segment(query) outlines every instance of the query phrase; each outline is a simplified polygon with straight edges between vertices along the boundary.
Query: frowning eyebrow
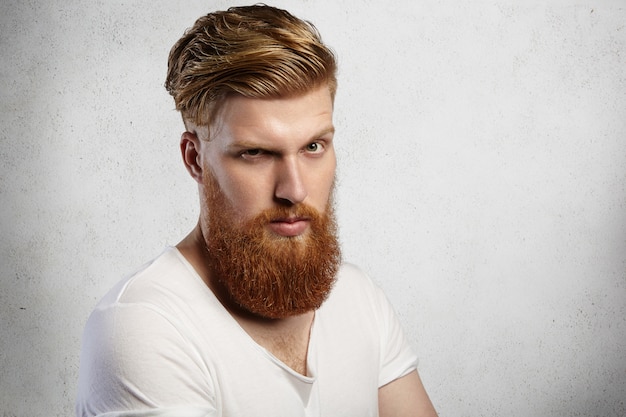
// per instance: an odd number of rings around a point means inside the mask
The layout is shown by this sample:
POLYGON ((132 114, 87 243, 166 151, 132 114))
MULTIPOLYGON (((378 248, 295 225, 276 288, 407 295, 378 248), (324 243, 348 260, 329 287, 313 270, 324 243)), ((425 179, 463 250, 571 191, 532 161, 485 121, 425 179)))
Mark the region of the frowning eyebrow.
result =
POLYGON ((321 131, 317 134, 310 138, 310 141, 315 141, 313 140, 319 139, 330 134, 334 134, 335 133, 335 129, 334 126, 331 126, 321 131))

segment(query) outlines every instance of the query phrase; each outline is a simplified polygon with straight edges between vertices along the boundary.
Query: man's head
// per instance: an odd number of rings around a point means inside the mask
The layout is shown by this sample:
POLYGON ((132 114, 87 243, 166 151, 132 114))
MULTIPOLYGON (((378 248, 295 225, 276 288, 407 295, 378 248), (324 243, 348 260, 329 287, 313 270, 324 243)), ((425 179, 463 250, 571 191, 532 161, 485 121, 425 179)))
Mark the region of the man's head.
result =
POLYGON ((173 47, 169 57, 167 78, 165 85, 168 91, 174 98, 177 110, 181 112, 186 125, 207 126, 223 101, 232 94, 252 98, 273 98, 303 93, 316 86, 326 84, 333 99, 336 91, 336 60, 331 50, 323 44, 318 32, 312 24, 297 18, 286 11, 263 5, 233 7, 225 11, 214 12, 200 18, 173 47))
POLYGON ((187 130, 182 136, 181 149, 187 169, 199 185, 201 201, 200 227, 206 248, 206 260, 218 290, 227 295, 228 302, 259 316, 277 318, 302 313, 319 307, 332 286, 340 258, 332 202, 336 162, 333 144, 334 127, 332 122, 336 65, 332 52, 322 44, 314 27, 284 11, 264 6, 250 6, 211 14, 198 20, 195 25, 172 49, 166 85, 183 116, 187 130))

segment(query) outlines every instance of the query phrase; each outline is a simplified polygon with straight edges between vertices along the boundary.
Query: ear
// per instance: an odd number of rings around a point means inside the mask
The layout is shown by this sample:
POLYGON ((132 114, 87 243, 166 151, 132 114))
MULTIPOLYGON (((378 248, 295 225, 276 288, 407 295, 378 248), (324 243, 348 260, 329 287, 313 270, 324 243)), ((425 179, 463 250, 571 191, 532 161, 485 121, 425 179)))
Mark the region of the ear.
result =
POLYGON ((180 147, 182 158, 186 168, 194 180, 201 184, 203 176, 202 173, 202 165, 200 149, 201 142, 196 133, 186 131, 181 135, 180 147))

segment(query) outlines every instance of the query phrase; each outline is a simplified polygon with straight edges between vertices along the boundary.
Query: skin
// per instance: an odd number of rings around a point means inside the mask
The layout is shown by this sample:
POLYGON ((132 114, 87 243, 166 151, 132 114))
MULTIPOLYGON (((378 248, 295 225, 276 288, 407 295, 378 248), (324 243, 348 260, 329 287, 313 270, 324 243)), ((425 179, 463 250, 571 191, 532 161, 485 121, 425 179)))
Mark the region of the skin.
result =
MULTIPOLYGON (((234 217, 240 221, 249 220, 263 210, 279 205, 290 206, 300 203, 307 204, 323 213, 331 195, 336 166, 336 161, 333 143, 333 101, 327 86, 323 85, 300 95, 271 99, 253 99, 236 96, 227 99, 209 129, 189 124, 181 139, 181 151, 185 165, 191 175, 198 183, 201 201, 204 201, 203 171, 210 169, 227 199, 235 209, 234 217)), ((272 320, 252 316, 227 303, 225 296, 219 294, 219 288, 205 260, 202 227, 200 221, 196 227, 177 247, 195 268, 233 316, 254 340, 298 372, 305 373, 309 334, 314 312, 282 319, 272 320)), ((437 416, 416 371, 379 388, 380 416, 437 416)), ((309 227, 307 219, 286 218, 276 219, 266 227, 278 238, 296 238, 307 233, 309 227)), ((201 219, 209 215, 205 207, 201 207, 201 219)))
POLYGON ((384 386, 379 388, 378 394, 379 400, 379 417, 437 417, 436 411, 428 395, 416 370, 410 373, 405 376, 395 380, 384 386))

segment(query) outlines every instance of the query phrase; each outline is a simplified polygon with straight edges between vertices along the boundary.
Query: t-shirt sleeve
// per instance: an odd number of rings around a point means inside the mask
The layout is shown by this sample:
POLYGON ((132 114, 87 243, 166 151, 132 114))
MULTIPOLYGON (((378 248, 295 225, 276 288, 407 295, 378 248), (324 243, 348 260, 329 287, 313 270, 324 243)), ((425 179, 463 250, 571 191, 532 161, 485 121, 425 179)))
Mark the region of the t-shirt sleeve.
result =
POLYGON ((165 417, 174 416, 207 417, 216 415, 215 393, 206 367, 182 328, 177 325, 175 318, 169 317, 152 306, 137 304, 115 304, 94 311, 88 320, 83 337, 76 411, 78 417, 91 416, 114 417, 165 417))
POLYGON ((418 360, 416 355, 409 344, 406 338, 396 313, 386 296, 380 288, 375 287, 376 304, 378 308, 378 314, 380 330, 380 344, 381 348, 380 352, 381 356, 380 361, 381 366, 379 377, 378 386, 381 387, 407 374, 416 369, 418 360))

